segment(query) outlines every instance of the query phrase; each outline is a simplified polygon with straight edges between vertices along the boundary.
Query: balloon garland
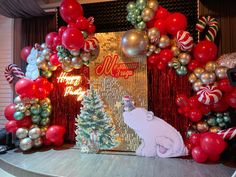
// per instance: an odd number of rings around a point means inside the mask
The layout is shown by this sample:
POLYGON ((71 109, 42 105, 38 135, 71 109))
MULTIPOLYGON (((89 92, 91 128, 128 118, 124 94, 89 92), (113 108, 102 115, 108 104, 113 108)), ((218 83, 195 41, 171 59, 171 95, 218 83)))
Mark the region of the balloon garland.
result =
MULTIPOLYGON (((188 74, 188 81, 192 83, 194 94, 192 97, 188 98, 186 94, 177 94, 176 103, 179 107, 178 112, 182 116, 191 120, 192 124, 188 129, 186 133, 188 139, 186 143, 194 160, 200 163, 208 161, 218 161, 221 153, 226 149, 226 143, 222 136, 225 132, 224 129, 229 128, 231 121, 230 114, 228 111, 229 107, 236 108, 236 90, 230 84, 226 73, 229 67, 235 67, 234 54, 223 56, 217 61, 217 47, 214 43, 215 38, 219 29, 219 25, 216 19, 209 16, 205 17, 201 17, 196 25, 196 30, 202 33, 208 25, 208 30, 204 40, 194 44, 193 38, 190 33, 186 31, 187 23, 187 18, 181 13, 177 12, 171 13, 166 9, 160 6, 156 0, 136 0, 136 2, 129 2, 127 5, 127 12, 128 10, 127 20, 133 24, 135 29, 130 30, 125 33, 122 38, 121 47, 124 54, 128 57, 138 57, 146 54, 149 68, 155 68, 161 70, 165 70, 167 66, 174 69, 179 76, 188 74)), ((230 136, 235 137, 235 130, 230 130, 230 136)))
POLYGON ((74 69, 79 69, 88 66, 91 61, 97 58, 99 51, 99 41, 94 36, 95 29, 93 16, 87 19, 83 15, 83 10, 80 4, 75 0, 64 0, 60 6, 60 13, 63 19, 68 23, 67 27, 63 26, 59 28, 58 32, 51 32, 45 36, 45 43, 41 44, 35 44, 34 47, 28 46, 23 48, 21 52, 21 58, 28 63, 26 70, 26 75, 14 64, 9 65, 6 69, 5 76, 8 82, 11 83, 14 77, 19 78, 15 86, 15 90, 18 95, 14 100, 14 103, 7 106, 4 111, 4 115, 8 121, 5 126, 5 127, 8 132, 15 133, 17 138, 20 140, 19 147, 22 151, 27 151, 34 147, 37 148, 43 145, 50 145, 61 146, 64 142, 64 135, 66 131, 63 126, 55 125, 50 125, 50 117, 52 109, 51 101, 48 97, 53 88, 53 84, 47 80, 53 75, 53 71, 60 67, 66 72, 70 72, 74 69))

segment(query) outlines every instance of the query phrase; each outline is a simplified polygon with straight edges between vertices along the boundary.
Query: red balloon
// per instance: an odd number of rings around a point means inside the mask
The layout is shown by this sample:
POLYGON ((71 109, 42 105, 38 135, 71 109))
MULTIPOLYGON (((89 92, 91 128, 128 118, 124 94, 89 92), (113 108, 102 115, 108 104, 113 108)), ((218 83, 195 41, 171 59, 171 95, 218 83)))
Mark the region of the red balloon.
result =
POLYGON ((58 35, 59 36, 54 37, 53 42, 53 50, 57 50, 56 49, 57 46, 62 44, 61 39, 62 38, 58 35))
POLYGON ((212 111, 219 112, 225 112, 229 107, 230 106, 226 104, 228 103, 225 103, 224 99, 221 99, 220 101, 212 105, 211 106, 212 111))
POLYGON ((213 155, 218 155, 222 153, 225 149, 226 147, 226 143, 218 134, 210 132, 209 132, 202 134, 202 135, 200 139, 200 145, 202 149, 206 154, 213 155))
POLYGON ((29 98, 33 96, 36 90, 36 86, 34 82, 35 81, 30 80, 32 79, 25 78, 20 79, 17 83, 16 82, 15 89, 16 93, 20 95, 22 97, 29 97, 29 98))
POLYGON ((10 120, 15 120, 14 117, 14 113, 16 112, 15 108, 16 104, 11 104, 7 106, 6 106, 4 110, 4 115, 7 120, 12 121, 10 120))
POLYGON ((159 55, 157 54, 153 54, 149 56, 148 59, 147 64, 148 62, 148 66, 152 68, 152 67, 156 66, 157 60, 159 59, 159 55))
POLYGON ((50 56, 50 63, 54 66, 60 66, 61 64, 59 61, 59 59, 57 55, 58 54, 54 54, 50 56))
POLYGON ((17 121, 16 120, 12 120, 10 121, 5 124, 5 128, 7 132, 12 133, 16 133, 16 132, 18 128, 17 121))
POLYGON ((224 98, 223 98, 226 103, 227 104, 233 108, 236 108, 236 90, 233 91, 229 93, 225 94, 224 98))
POLYGON ((63 26, 59 28, 58 32, 58 36, 61 37, 62 37, 62 36, 64 32, 67 28, 66 26, 63 26))
POLYGON ((59 138, 54 141, 56 142, 53 142, 55 146, 57 146, 58 147, 63 145, 64 143, 64 139, 63 138, 59 138))
POLYGON ((154 26, 156 19, 154 18, 150 20, 151 21, 146 22, 147 27, 150 28, 154 27, 154 26))
POLYGON ((190 112, 189 116, 190 120, 194 122, 197 122, 201 120, 202 118, 202 113, 197 109, 193 109, 195 110, 190 110, 189 114, 190 112))
POLYGON ((51 126, 50 126, 47 131, 46 134, 46 138, 52 142, 54 143, 58 141, 58 139, 63 139, 63 137, 65 133, 65 128, 61 126, 55 125, 51 126))
POLYGON ((201 104, 198 100, 196 96, 191 96, 193 97, 188 98, 188 102, 191 107, 194 108, 198 108, 202 105, 201 104))
POLYGON ((32 125, 32 120, 30 116, 26 116, 28 117, 24 117, 23 119, 17 121, 18 128, 19 127, 23 127, 30 128, 32 125))
POLYGON ((205 40, 200 42, 196 45, 196 46, 193 51, 194 57, 194 58, 202 64, 204 64, 208 62, 216 59, 217 55, 217 47, 214 42, 208 41, 209 40, 205 40))
POLYGON ((42 136, 43 142, 43 144, 47 146, 51 145, 53 143, 44 136, 43 138, 42 136))
POLYGON ((160 60, 157 60, 156 67, 157 65, 157 69, 162 70, 162 71, 165 70, 165 69, 167 65, 167 64, 160 60))
POLYGON ((163 6, 159 6, 159 7, 155 14, 155 19, 165 19, 163 20, 167 19, 170 14, 170 13, 167 9, 162 7, 163 6))
POLYGON ((202 103, 200 109, 202 114, 206 115, 211 111, 211 107, 207 105, 203 104, 202 103))
POLYGON ((188 97, 184 94, 177 94, 176 99, 177 100, 175 100, 177 105, 182 107, 183 106, 187 106, 188 104, 188 97))
POLYGON ((155 21, 154 26, 155 27, 159 29, 157 30, 159 30, 161 35, 167 34, 166 33, 166 21, 162 19, 159 19, 155 21))
POLYGON ((192 134, 189 139, 191 144, 194 146, 198 146, 200 142, 200 139, 201 135, 199 134, 192 134))
POLYGON ((23 60, 27 62, 27 58, 31 52, 32 46, 27 46, 25 47, 21 50, 21 54, 20 55, 23 60))
POLYGON ((92 24, 89 24, 87 30, 88 33, 90 34, 94 34, 96 30, 96 26, 92 24))
POLYGON ((188 65, 188 70, 192 71, 193 72, 195 68, 199 67, 202 65, 196 60, 190 60, 189 64, 188 65))
POLYGON ((77 18, 76 23, 76 27, 81 30, 87 30, 89 26, 89 22, 85 17, 81 16, 77 18))
POLYGON ((48 48, 52 48, 54 45, 54 38, 59 35, 58 34, 57 32, 50 32, 50 33, 46 35, 45 42, 46 43, 48 48))
POLYGON ((216 154, 214 155, 208 155, 208 160, 211 162, 215 162, 219 161, 220 157, 221 156, 216 154))
POLYGON ((161 50, 161 51, 159 55, 160 60, 165 63, 168 63, 170 60, 171 62, 171 60, 173 57, 173 52, 169 49, 165 49, 161 50))
POLYGON ((187 18, 181 13, 174 13, 170 15, 169 15, 166 21, 166 29, 168 33, 173 35, 174 36, 176 35, 178 31, 182 30, 184 31, 187 27, 187 18))
POLYGON ((63 33, 62 38, 62 44, 69 50, 78 50, 82 48, 84 44, 85 41, 82 32, 75 28, 69 28, 63 33))
POLYGON ((203 163, 207 161, 208 155, 201 149, 202 148, 198 146, 192 149, 192 153, 191 153, 194 160, 199 163, 203 163))
POLYGON ((221 91, 225 92, 229 92, 233 91, 234 88, 230 85, 230 83, 228 79, 223 79, 218 82, 218 87, 221 91))
POLYGON ((70 23, 67 25, 67 29, 70 28, 77 28, 76 24, 74 23, 70 23))
POLYGON ((81 5, 75 0, 65 0, 61 3, 60 8, 60 14, 64 21, 68 23, 72 22, 75 23, 78 17, 83 16, 83 10, 81 5))

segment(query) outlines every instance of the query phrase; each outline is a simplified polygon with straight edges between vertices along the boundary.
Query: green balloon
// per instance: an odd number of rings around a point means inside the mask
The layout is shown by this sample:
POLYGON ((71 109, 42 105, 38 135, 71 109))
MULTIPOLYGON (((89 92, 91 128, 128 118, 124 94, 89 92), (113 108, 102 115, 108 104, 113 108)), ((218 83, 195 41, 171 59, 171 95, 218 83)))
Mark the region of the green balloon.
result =
POLYGON ((137 0, 136 3, 136 7, 141 10, 143 10, 147 5, 147 1, 145 0, 137 0))
POLYGON ((127 5, 127 11, 129 12, 134 10, 135 8, 136 10, 136 4, 133 2, 129 2, 127 5))
POLYGON ((137 26, 138 29, 143 30, 147 27, 146 26, 145 22, 142 21, 138 23, 137 26))
POLYGON ((216 120, 214 119, 216 118, 209 118, 207 121, 207 123, 211 126, 216 126, 217 124, 216 120))
POLYGON ((222 118, 223 116, 223 114, 221 113, 216 113, 216 117, 218 117, 222 118))
POLYGON ((42 109, 41 116, 44 118, 49 117, 51 113, 51 110, 49 109, 44 109, 43 111, 42 109))
POLYGON ((142 21, 142 17, 140 16, 141 15, 137 16, 137 20, 136 18, 137 22, 141 22, 142 21))
POLYGON ((223 129, 224 128, 228 127, 227 126, 225 122, 221 122, 220 124, 219 122, 219 127, 223 129))
POLYGON ((36 115, 40 113, 41 112, 41 108, 39 104, 33 104, 30 108, 31 113, 36 115))
POLYGON ((139 9, 135 9, 133 12, 134 15, 139 16, 140 16, 141 12, 139 9))
POLYGON ((231 122, 231 118, 229 116, 225 116, 223 117, 224 121, 228 123, 229 122, 231 122))
POLYGON ((50 121, 50 118, 47 117, 42 119, 41 118, 40 125, 44 126, 49 125, 50 121))
POLYGON ((216 123, 220 123, 219 124, 223 122, 225 120, 223 118, 219 117, 217 117, 216 121, 218 122, 216 123))
POLYGON ((186 67, 184 66, 182 66, 176 70, 176 73, 179 75, 186 75, 187 73, 188 72, 186 67))
POLYGON ((39 124, 39 123, 41 119, 40 115, 33 115, 31 118, 33 123, 38 124, 39 124))
POLYGON ((14 117, 16 120, 20 120, 23 119, 24 115, 22 112, 21 112, 18 111, 14 113, 14 117))

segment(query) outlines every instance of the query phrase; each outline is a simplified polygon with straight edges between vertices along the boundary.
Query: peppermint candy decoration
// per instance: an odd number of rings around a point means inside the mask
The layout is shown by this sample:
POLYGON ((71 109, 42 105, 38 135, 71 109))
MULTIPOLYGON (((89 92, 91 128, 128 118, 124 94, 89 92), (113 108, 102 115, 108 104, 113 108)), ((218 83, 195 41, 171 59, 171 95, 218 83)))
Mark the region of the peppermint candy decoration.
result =
POLYGON ((88 37, 90 38, 86 39, 83 49, 85 52, 89 52, 93 51, 97 49, 99 45, 99 43, 97 39, 98 38, 92 37, 88 37))
POLYGON ((218 132, 217 134, 221 136, 222 138, 226 140, 230 140, 236 137, 236 127, 234 127, 224 130, 218 132))
POLYGON ((209 16, 205 16, 201 17, 196 25, 196 30, 200 31, 198 32, 203 32, 203 30, 207 27, 205 26, 209 26, 209 28, 206 34, 205 40, 206 38, 206 40, 214 42, 215 38, 217 35, 219 28, 219 24, 217 20, 215 19, 217 18, 213 18, 209 16))
POLYGON ((4 74, 6 79, 9 83, 10 84, 13 82, 14 78, 15 77, 20 78, 24 78, 25 76, 24 72, 15 64, 9 64, 5 69, 5 70, 4 74))
POLYGON ((216 86, 207 86, 205 87, 201 87, 201 88, 197 93, 199 103, 200 102, 206 105, 209 105, 217 103, 221 98, 222 97, 222 93, 219 89, 218 90, 216 86))
POLYGON ((193 47, 193 38, 189 32, 185 31, 178 31, 177 34, 177 38, 176 36, 177 42, 177 44, 179 48, 183 51, 191 51, 193 47))

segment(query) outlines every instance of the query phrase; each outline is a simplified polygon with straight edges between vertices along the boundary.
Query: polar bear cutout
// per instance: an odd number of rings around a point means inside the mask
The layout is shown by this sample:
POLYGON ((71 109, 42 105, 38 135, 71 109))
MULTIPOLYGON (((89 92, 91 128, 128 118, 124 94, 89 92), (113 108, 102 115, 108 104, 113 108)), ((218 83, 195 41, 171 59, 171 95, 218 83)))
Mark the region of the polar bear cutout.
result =
POLYGON ((37 60, 39 52, 37 49, 33 48, 32 47, 30 55, 27 58, 27 62, 28 64, 26 68, 26 74, 25 74, 27 78, 34 80, 38 78, 40 74, 39 73, 38 67, 37 64, 37 60))
POLYGON ((141 144, 136 151, 136 155, 140 156, 153 157, 160 157, 164 158, 171 157, 177 157, 184 156, 188 155, 188 150, 184 144, 181 134, 173 127, 169 124, 163 120, 159 118, 154 116, 153 112, 148 111, 143 108, 135 108, 131 111, 126 111, 123 113, 124 121, 129 127, 133 129, 142 140, 141 144))

